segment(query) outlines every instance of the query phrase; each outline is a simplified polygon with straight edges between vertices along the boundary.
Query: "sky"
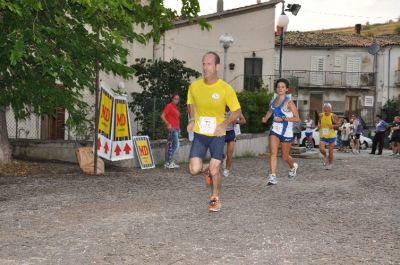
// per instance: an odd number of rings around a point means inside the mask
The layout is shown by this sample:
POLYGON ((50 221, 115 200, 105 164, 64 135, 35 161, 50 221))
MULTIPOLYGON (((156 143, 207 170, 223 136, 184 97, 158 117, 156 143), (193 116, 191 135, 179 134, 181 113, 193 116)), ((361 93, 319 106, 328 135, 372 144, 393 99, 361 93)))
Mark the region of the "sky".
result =
MULTIPOLYGON (((353 26, 358 23, 364 24, 368 21, 370 24, 379 23, 384 23, 391 19, 396 21, 400 16, 400 0, 294 0, 292 1, 286 1, 286 4, 300 4, 301 8, 297 16, 287 13, 289 20, 288 30, 293 31, 307 31, 332 28, 353 26)), ((224 0, 224 10, 255 4, 257 0, 224 0)), ((217 0, 199 0, 201 8, 202 15, 216 12, 217 0)), ((180 9, 180 0, 165 0, 165 6, 178 10, 180 9)), ((281 4, 278 4, 276 10, 276 18, 280 15, 281 4)), ((260 2, 268 2, 264 0, 260 2)))

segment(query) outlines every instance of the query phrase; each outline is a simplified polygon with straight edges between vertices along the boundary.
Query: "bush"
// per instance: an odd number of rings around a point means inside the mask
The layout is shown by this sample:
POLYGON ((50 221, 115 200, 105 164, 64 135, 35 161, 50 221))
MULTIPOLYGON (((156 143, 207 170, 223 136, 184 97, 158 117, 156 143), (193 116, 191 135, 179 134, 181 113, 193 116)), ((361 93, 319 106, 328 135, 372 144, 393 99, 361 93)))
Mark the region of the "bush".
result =
MULTIPOLYGON (((135 121, 137 121, 142 129, 139 133, 150 136, 153 139, 161 139, 167 137, 167 132, 160 116, 166 104, 170 101, 170 97, 174 94, 180 95, 180 102, 179 107, 181 115, 180 121, 181 128, 186 128, 187 124, 186 106, 187 90, 192 79, 200 77, 200 73, 190 68, 184 66, 185 62, 175 59, 169 61, 154 61, 143 59, 137 59, 135 64, 131 66, 135 69, 135 75, 138 79, 138 83, 142 87, 143 91, 139 93, 131 93, 133 101, 129 103, 129 107, 135 115, 135 121)), ((183 137, 187 134, 186 130, 182 130, 183 137)))
POLYGON ((261 120, 266 113, 273 95, 269 93, 265 90, 259 90, 257 91, 243 91, 238 94, 238 98, 241 105, 243 115, 245 116, 247 123, 240 127, 243 133, 258 133, 265 132, 269 127, 271 123, 271 118, 267 125, 262 123, 261 120))
POLYGON ((395 116, 398 116, 400 112, 400 99, 394 100, 396 99, 390 99, 392 100, 388 100, 388 101, 383 107, 383 109, 382 109, 385 115, 384 114, 385 121, 389 122, 389 123, 393 122, 395 116))

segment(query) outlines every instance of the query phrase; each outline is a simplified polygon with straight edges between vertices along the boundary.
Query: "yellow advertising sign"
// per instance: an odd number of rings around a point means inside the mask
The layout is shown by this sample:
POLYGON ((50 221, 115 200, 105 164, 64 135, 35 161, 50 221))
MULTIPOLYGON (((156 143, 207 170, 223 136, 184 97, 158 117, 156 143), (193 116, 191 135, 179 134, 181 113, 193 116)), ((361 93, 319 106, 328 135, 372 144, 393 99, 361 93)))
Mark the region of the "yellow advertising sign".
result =
POLYGON ((108 138, 110 138, 111 134, 111 126, 112 108, 112 104, 113 100, 112 96, 108 92, 103 89, 101 90, 100 105, 100 112, 98 128, 99 128, 99 132, 103 134, 108 138))
POLYGON ((150 168, 154 168, 155 166, 151 149, 149 139, 147 136, 135 136, 133 140, 141 168, 143 169, 150 168))
POLYGON ((124 138, 129 138, 130 140, 130 134, 128 117, 127 110, 127 102, 124 100, 116 99, 115 102, 116 103, 115 108, 115 139, 124 138))

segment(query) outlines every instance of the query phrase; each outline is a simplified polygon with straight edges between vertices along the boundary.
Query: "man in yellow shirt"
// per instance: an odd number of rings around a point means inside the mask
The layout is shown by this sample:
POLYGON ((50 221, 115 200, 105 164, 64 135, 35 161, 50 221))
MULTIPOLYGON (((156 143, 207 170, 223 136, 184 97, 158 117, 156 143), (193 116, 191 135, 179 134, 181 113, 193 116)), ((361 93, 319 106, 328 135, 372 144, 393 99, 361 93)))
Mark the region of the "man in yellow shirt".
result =
POLYGON ((221 183, 220 165, 223 158, 224 150, 226 127, 237 119, 241 113, 240 105, 235 92, 231 86, 222 80, 218 78, 218 72, 220 65, 220 57, 214 52, 208 52, 202 57, 203 75, 203 79, 197 80, 192 83, 189 88, 187 101, 189 112, 190 121, 187 127, 188 132, 194 132, 194 139, 192 144, 190 153, 189 170, 192 175, 197 175, 203 171, 203 160, 210 149, 211 158, 206 178, 206 182, 211 185, 211 199, 208 207, 210 211, 219 211, 221 207, 221 203, 219 199, 219 194, 221 183), (232 113, 226 120, 225 118, 225 107, 228 106, 232 113))

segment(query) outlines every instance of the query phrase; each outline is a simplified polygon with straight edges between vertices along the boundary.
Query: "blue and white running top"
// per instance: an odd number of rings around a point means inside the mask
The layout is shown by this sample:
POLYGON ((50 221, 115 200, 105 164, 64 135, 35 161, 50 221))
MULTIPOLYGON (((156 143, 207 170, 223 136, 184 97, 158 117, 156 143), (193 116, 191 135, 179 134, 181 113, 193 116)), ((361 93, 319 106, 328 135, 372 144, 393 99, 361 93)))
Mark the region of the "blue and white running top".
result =
MULTIPOLYGON (((276 122, 274 120, 271 129, 271 131, 275 134, 285 138, 292 138, 293 136, 293 122, 283 121, 285 122, 276 122)), ((274 100, 273 100, 271 105, 272 113, 272 117, 276 117, 283 118, 281 117, 291 118, 294 116, 292 112, 287 109, 284 108, 285 104, 290 100, 289 97, 286 96, 282 103, 277 107, 275 107, 275 103, 278 98, 277 96, 274 100)))

